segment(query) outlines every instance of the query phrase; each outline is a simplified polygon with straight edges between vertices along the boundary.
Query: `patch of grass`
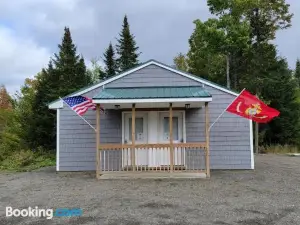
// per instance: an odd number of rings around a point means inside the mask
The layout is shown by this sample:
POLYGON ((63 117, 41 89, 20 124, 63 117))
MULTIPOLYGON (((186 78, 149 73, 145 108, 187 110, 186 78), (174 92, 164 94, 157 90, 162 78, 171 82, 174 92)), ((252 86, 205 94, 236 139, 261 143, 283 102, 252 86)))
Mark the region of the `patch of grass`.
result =
POLYGON ((297 146, 283 145, 274 145, 270 146, 265 146, 261 147, 260 151, 261 153, 265 153, 282 154, 291 153, 295 153, 299 152, 299 148, 295 147, 297 146))
POLYGON ((16 171, 21 172, 34 170, 43 167, 50 166, 54 166, 56 163, 55 156, 56 155, 51 153, 40 151, 34 152, 30 150, 22 150, 20 151, 16 151, 11 154, 5 159, 1 162, 0 163, 0 170, 9 171, 16 171))

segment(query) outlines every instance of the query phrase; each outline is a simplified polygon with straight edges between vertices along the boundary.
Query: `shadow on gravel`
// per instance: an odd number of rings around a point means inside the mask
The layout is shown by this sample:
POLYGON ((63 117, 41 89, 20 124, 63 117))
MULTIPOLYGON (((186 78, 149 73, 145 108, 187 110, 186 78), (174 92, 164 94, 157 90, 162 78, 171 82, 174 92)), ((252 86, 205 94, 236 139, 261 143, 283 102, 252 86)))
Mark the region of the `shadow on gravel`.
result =
POLYGON ((277 214, 272 213, 268 214, 256 211, 250 210, 243 210, 245 211, 254 213, 264 215, 263 218, 258 217, 256 218, 247 219, 238 221, 237 223, 243 225, 274 225, 278 223, 278 221, 287 216, 291 213, 295 211, 295 209, 291 208, 285 208, 279 213, 275 213, 277 214))
POLYGON ((147 203, 140 205, 140 207, 153 208, 153 209, 166 208, 178 208, 178 206, 172 204, 166 203, 150 202, 151 203, 147 203))

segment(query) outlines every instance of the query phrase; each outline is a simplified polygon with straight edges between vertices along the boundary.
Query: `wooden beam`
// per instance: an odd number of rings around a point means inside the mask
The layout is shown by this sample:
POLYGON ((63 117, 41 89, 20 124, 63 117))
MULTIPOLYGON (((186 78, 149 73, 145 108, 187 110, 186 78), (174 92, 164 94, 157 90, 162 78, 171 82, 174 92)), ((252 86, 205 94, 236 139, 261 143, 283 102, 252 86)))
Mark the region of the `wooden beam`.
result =
POLYGON ((208 102, 205 102, 205 126, 206 142, 206 161, 205 159, 206 165, 206 175, 209 179, 210 175, 210 152, 209 145, 210 141, 209 130, 209 117, 208 102))
POLYGON ((169 131, 170 147, 170 171, 173 172, 174 166, 174 154, 173 137, 173 116, 172 107, 172 103, 170 103, 169 110, 169 131))
MULTIPOLYGON (((169 110, 168 106, 167 108, 136 108, 136 112, 139 111, 143 112, 144 111, 167 111, 165 112, 169 111, 169 110)), ((173 110, 184 110, 187 108, 183 107, 173 107, 173 110)), ((119 110, 126 112, 131 111, 132 111, 131 107, 130 109, 126 108, 123 108, 119 110)))
POLYGON ((98 103, 96 106, 96 158, 97 156, 96 163, 96 177, 99 179, 101 175, 101 153, 99 149, 100 147, 100 106, 98 103))
POLYGON ((133 170, 134 172, 136 168, 135 167, 135 117, 136 119, 135 110, 135 104, 132 104, 132 141, 131 156, 131 163, 133 170))
MULTIPOLYGON (((138 151, 144 151, 144 149, 154 148, 155 149, 168 150, 169 146, 170 148, 170 143, 162 143, 142 144, 136 144, 135 142, 135 150, 138 151)), ((101 144, 101 147, 100 145, 99 150, 104 150, 108 151, 111 150, 111 151, 115 150, 119 150, 131 148, 133 146, 130 144, 123 144, 119 143, 121 144, 101 144)), ((196 143, 198 142, 186 143, 174 143, 173 141, 173 148, 177 147, 178 148, 199 148, 205 150, 206 150, 206 142, 202 142, 196 143)))

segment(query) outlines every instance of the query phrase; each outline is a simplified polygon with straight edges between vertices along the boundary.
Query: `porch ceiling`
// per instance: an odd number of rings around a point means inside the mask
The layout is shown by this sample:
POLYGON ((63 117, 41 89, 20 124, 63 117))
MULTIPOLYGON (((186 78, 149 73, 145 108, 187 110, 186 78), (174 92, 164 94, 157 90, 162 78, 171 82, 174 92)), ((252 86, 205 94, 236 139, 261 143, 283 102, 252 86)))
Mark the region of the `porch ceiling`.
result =
POLYGON ((93 98, 93 102, 108 106, 105 108, 114 108, 116 104, 121 106, 119 108, 130 108, 134 102, 138 108, 155 108, 168 107, 169 103, 173 103, 173 107, 185 107, 185 104, 189 104, 191 108, 200 107, 205 102, 210 102, 212 98, 211 94, 202 87, 197 86, 188 87, 190 86, 182 86, 178 87, 144 87, 122 88, 108 88, 103 90, 95 96, 93 98))

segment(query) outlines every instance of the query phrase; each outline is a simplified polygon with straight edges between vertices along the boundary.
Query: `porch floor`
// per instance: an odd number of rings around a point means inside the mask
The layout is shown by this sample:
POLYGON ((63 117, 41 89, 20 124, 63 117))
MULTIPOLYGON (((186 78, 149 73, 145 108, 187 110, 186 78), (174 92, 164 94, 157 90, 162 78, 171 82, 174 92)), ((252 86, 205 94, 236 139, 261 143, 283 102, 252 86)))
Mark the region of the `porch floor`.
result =
POLYGON ((125 172, 105 172, 98 178, 101 179, 157 179, 168 178, 183 179, 181 178, 187 179, 202 178, 206 178, 206 173, 204 172, 154 172, 148 172, 144 171, 138 172, 139 171, 133 172, 127 171, 125 172))

